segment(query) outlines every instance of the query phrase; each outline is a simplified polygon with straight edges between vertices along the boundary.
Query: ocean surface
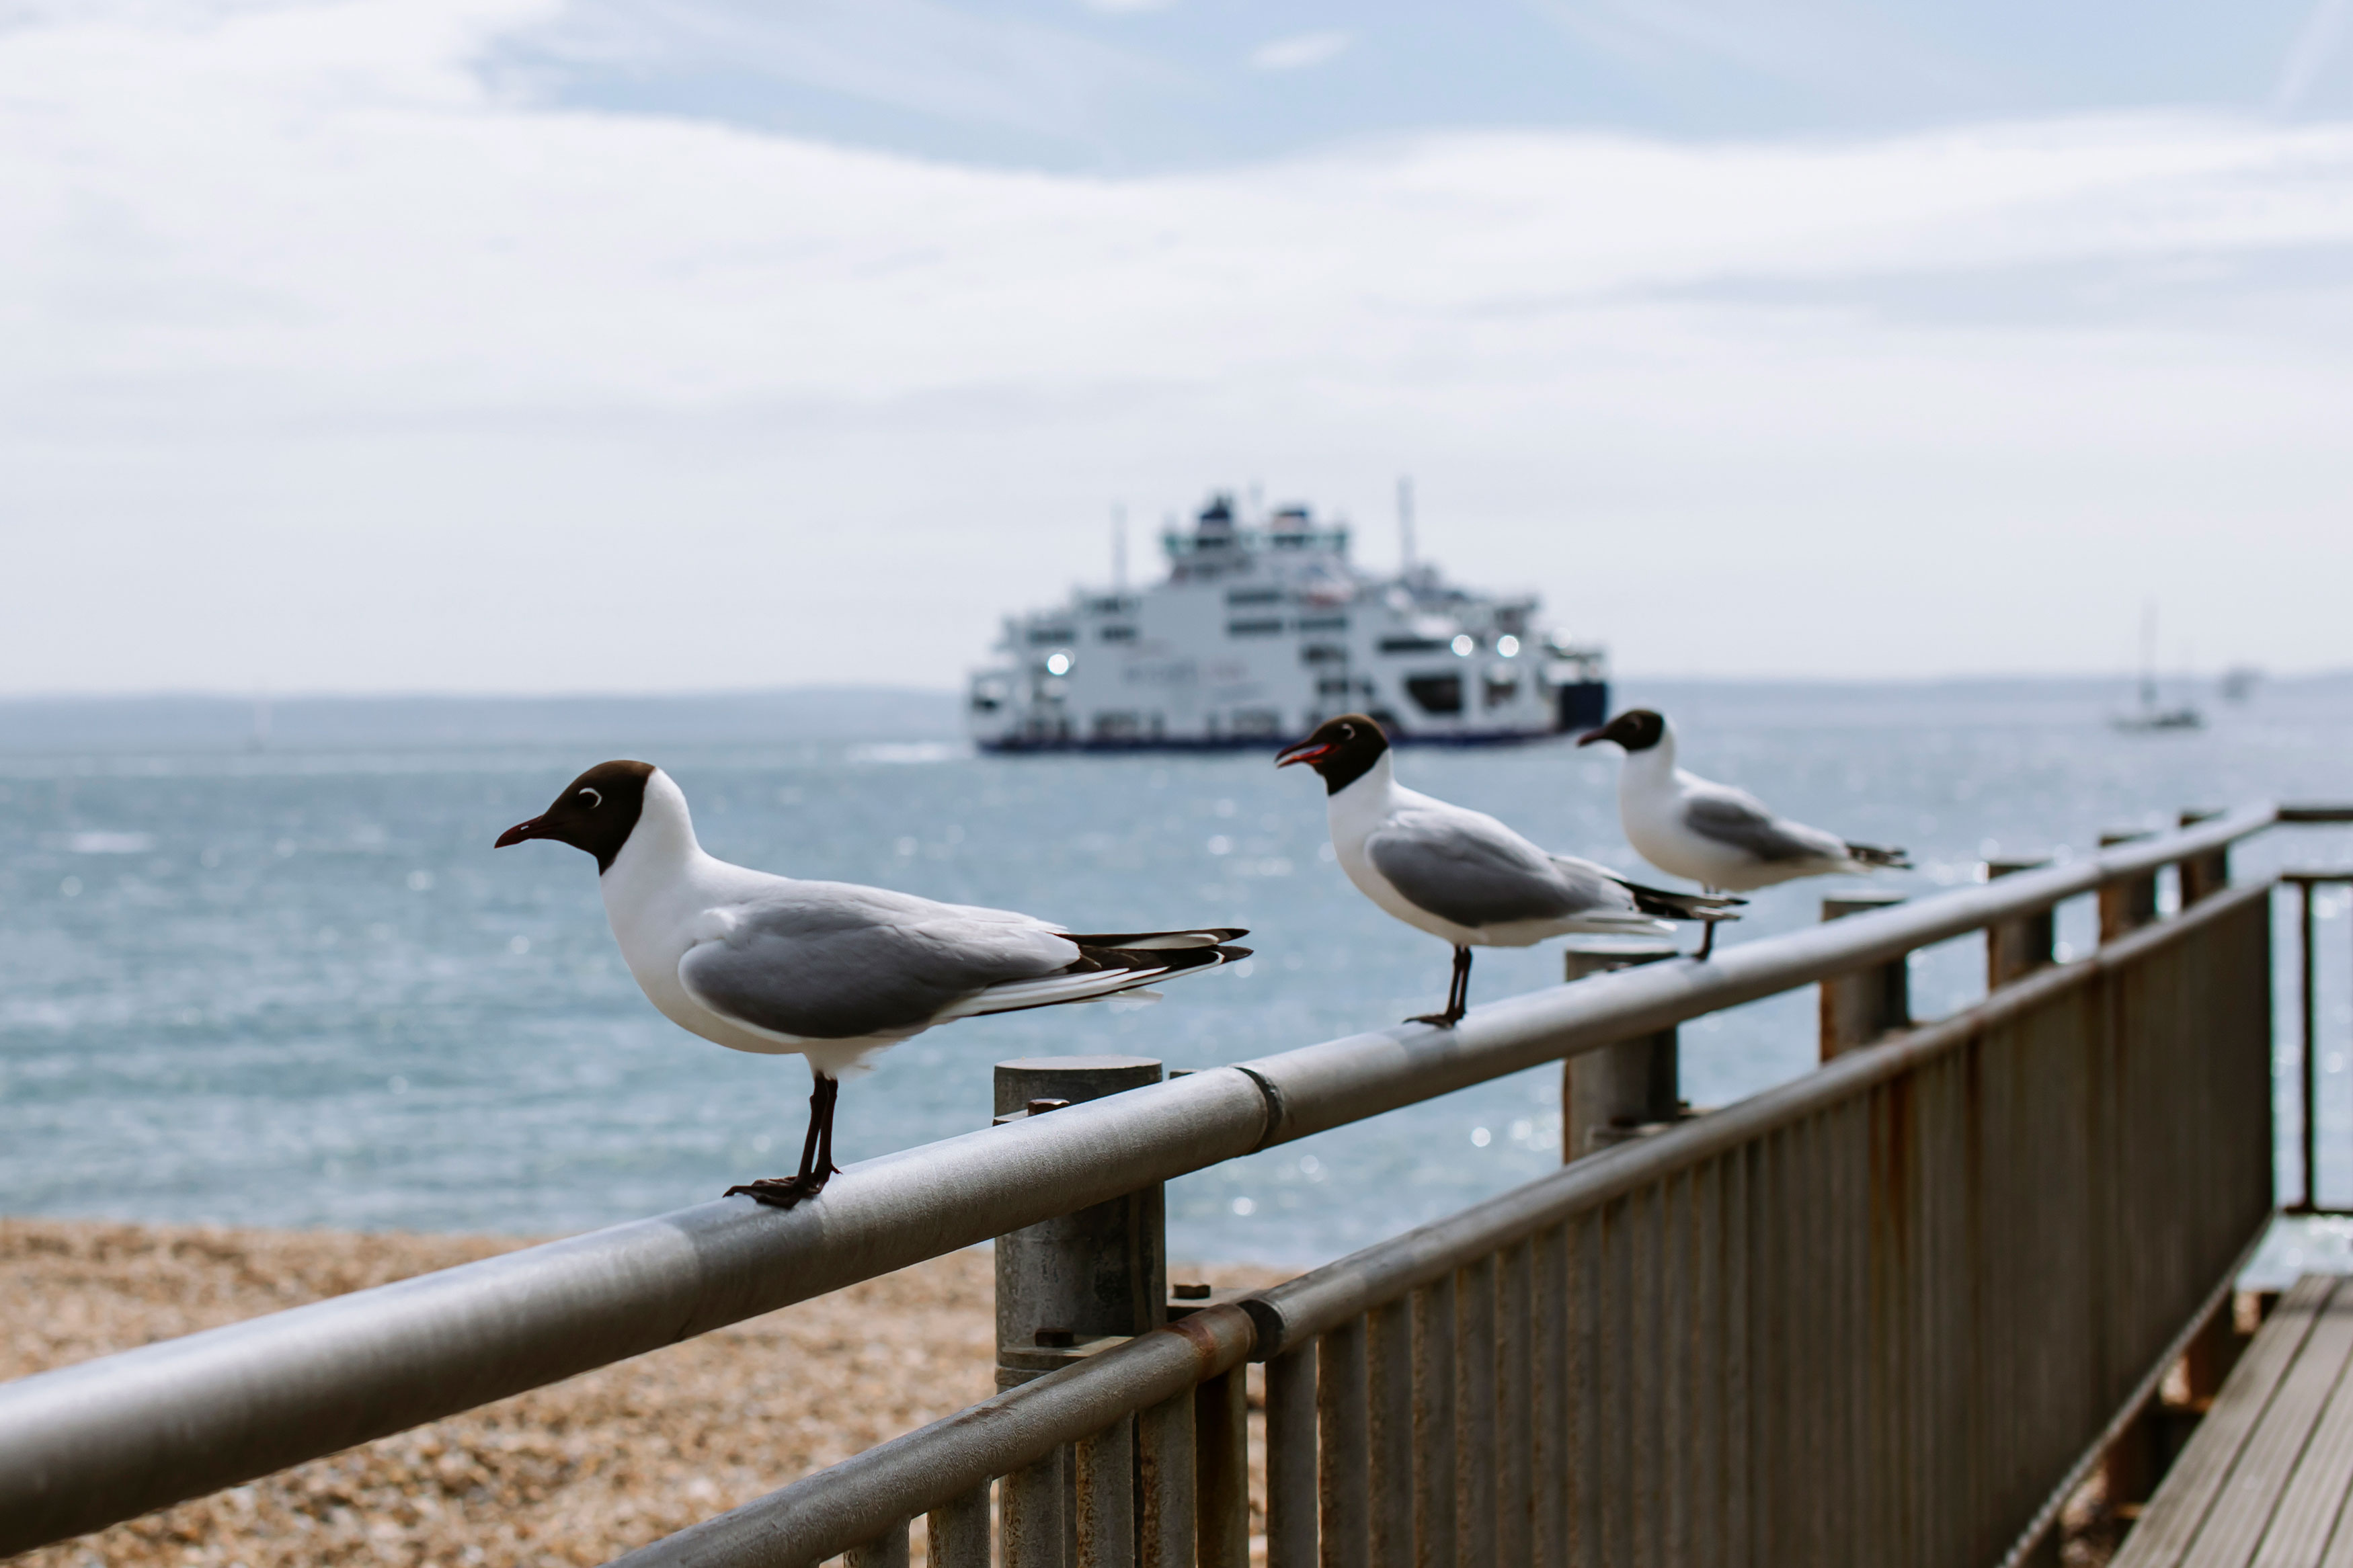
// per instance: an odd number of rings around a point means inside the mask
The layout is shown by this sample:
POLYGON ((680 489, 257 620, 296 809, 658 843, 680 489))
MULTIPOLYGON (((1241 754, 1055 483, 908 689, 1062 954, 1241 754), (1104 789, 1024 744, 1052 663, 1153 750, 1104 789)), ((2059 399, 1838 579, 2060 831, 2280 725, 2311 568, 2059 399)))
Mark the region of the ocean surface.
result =
MULTIPOLYGON (((808 1085, 799 1058, 743 1057, 686 1036, 651 1012, 617 960, 587 858, 554 844, 491 847, 586 764, 643 755, 681 782, 712 852, 754 867, 1030 910, 1082 930, 1227 922, 1253 928, 1248 966, 1171 984, 1156 1006, 1060 1008, 956 1024, 898 1047, 843 1093, 839 1154, 844 1163, 987 1125, 995 1060, 1111 1050, 1203 1068, 1387 1025, 1442 1001, 1447 949, 1373 910, 1330 863, 1319 783, 1263 755, 978 758, 955 740, 954 700, 934 693, 830 693, 754 699, 403 700, 249 702, 0 702, 0 1213, 283 1226, 561 1234, 681 1206, 794 1163, 808 1085)), ((1920 869, 1875 883, 1922 896, 1972 879, 1988 854, 2085 853, 2102 830, 2161 825, 2180 808, 2278 799, 2353 800, 2353 679, 2270 683, 2194 734, 2124 735, 2105 722, 2129 695, 2122 683, 2034 681, 1841 686, 1622 683, 1620 702, 1662 706, 1683 729, 1685 763, 1852 837, 1909 847, 1920 869)), ((1558 1071, 1546 1068, 1180 1180, 1169 1192, 1176 1257, 1310 1264, 1532 1178, 1557 1163, 1558 1071)), ((1500 751, 1401 752, 1406 782, 1501 816, 1546 845, 1641 871, 1615 821, 1616 752, 1553 742, 1500 751)), ((1688 1025, 1683 1055, 1687 1098, 1719 1106, 1809 1069, 1816 1049, 1810 989, 1688 1025)), ((2353 1199, 2348 894, 2323 896, 2324 1195, 2353 1199)), ((1920 956, 1915 1011, 1938 1016, 1981 994, 1981 948, 1973 938, 1920 956)), ((2278 829, 2237 852, 2241 870, 2353 863, 2353 834, 2278 829)), ((1557 981, 1556 945, 1478 955, 1473 1004, 1557 981)), ((1811 923, 1833 881, 1763 892, 1730 942, 1811 923)), ((2271 1265, 2353 1253, 2353 1240, 2324 1222, 2274 1241, 2271 1265)), ((2281 1037, 2295 1039, 2289 900, 2281 900, 2281 1037)), ((2092 911, 2084 900, 2063 912, 2062 942, 2088 947, 2092 911)), ((2281 1191, 2303 1185, 2284 1152, 2281 1191)))

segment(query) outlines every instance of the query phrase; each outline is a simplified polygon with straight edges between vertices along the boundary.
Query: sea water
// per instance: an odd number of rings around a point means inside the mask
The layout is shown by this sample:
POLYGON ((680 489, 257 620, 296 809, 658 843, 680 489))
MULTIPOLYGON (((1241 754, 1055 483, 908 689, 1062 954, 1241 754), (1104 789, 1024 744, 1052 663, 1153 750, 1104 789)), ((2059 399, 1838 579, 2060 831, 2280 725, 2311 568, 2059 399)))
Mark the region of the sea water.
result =
MULTIPOLYGON (((549 842, 492 850, 499 831, 543 809, 567 778, 607 755, 648 755, 680 780, 709 850, 748 866, 1029 910, 1081 930, 1240 924, 1258 956, 1238 969, 1170 983, 1157 1005, 1065 1007, 958 1023, 901 1045, 843 1090, 837 1152, 841 1164, 987 1126, 996 1060, 1108 1050, 1200 1068, 1389 1025, 1442 1002, 1449 952, 1366 903, 1331 863, 1320 781, 1260 754, 982 757, 913 718, 896 739, 680 733, 645 724, 643 703, 590 736, 541 725, 523 742, 442 731, 238 749, 190 741, 58 745, 54 726, 0 724, 0 1213, 260 1225, 564 1233, 678 1207, 795 1163, 809 1081, 800 1059, 733 1054, 683 1034, 652 1012, 618 961, 586 857, 549 842)), ((1918 870, 1869 883, 1919 898, 1974 879, 1988 855, 2087 854, 2103 829, 2165 826, 2180 807, 2353 796, 2353 682, 2272 686, 2192 733, 2125 734, 2107 722, 2122 694, 2094 684, 1856 687, 1628 686, 1678 718, 1685 763, 1856 840, 1908 847, 1918 870)), ((1176 1256, 1312 1264, 1535 1177, 1558 1163, 1559 1073, 1548 1066, 1183 1178, 1168 1193, 1176 1256)), ((1644 874, 1617 826, 1615 749, 1553 742, 1500 750, 1400 752, 1404 783, 1500 816, 1544 845, 1644 874)), ((1806 1071, 1816 1060, 1811 989, 1695 1021, 1683 1031, 1684 1095, 1719 1106, 1806 1071)), ((2323 895, 2324 1194, 2353 1197, 2353 1079, 2347 1077, 2346 893, 2323 895)), ((1982 994, 1982 943, 1972 938, 1920 954, 1912 977, 1915 1013, 1936 1016, 1982 994)), ((2353 841, 2337 830, 2275 830, 2236 852, 2242 876, 2291 865, 2353 864, 2353 841)), ((1734 944, 1812 923, 1845 879, 1766 890, 1722 940, 1734 944)), ((1558 944, 1477 955, 1473 1005, 1558 981, 1558 944)), ((2070 951, 2092 942, 2090 900, 2075 900, 2060 923, 2070 951)), ((2281 985, 2281 1041, 2293 1048, 2296 987, 2281 985)), ((2274 1247, 2342 1247, 2326 1227, 2274 1247)), ((2294 935, 2283 897, 2279 954, 2286 976, 2294 935)), ((2282 1192, 2302 1188, 2292 1151, 2283 1151, 2282 1192)))

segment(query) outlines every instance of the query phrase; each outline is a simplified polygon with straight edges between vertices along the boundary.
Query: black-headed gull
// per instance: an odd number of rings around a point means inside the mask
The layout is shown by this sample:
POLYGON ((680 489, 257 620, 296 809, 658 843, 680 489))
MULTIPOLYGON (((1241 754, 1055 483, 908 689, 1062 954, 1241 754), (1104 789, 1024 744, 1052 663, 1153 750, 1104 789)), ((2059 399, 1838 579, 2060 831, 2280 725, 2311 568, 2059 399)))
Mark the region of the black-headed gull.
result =
POLYGON ((1324 780, 1332 842, 1339 863, 1353 883, 1385 911, 1451 944, 1454 963, 1444 1012, 1407 1019, 1451 1028, 1465 1013, 1472 946, 1520 947, 1570 932, 1652 934, 1668 930, 1665 920, 1725 921, 1738 900, 1667 892, 1639 886, 1592 862, 1546 852, 1495 818, 1401 787, 1394 780, 1391 751, 1381 725, 1366 714, 1348 714, 1325 721, 1310 737, 1277 753, 1277 766, 1306 763, 1324 780))
POLYGON ((566 786, 546 812, 503 833, 498 847, 540 837, 573 845, 596 858, 608 919, 629 971, 657 1009, 685 1030, 735 1050, 806 1056, 816 1081, 799 1172, 728 1189, 786 1209, 822 1189, 833 1170, 830 1142, 839 1079, 863 1070, 876 1053, 938 1024, 974 1016, 1093 1000, 1248 956, 1248 950, 1223 945, 1246 932, 1227 928, 1122 934, 1074 934, 1022 913, 938 902, 868 886, 785 878, 723 862, 701 849, 682 791, 664 772, 644 762, 611 761, 590 769, 566 786))
MULTIPOLYGON (((1657 711, 1636 708, 1579 738, 1579 746, 1612 741, 1625 751, 1619 792, 1622 830, 1636 851, 1662 870, 1697 882, 1711 891, 1746 891, 1804 877, 1912 868, 1905 850, 1849 842, 1833 834, 1777 816, 1747 792, 1697 777, 1676 767, 1676 732, 1657 711)), ((1712 928, 1698 955, 1704 959, 1712 946, 1712 928)))

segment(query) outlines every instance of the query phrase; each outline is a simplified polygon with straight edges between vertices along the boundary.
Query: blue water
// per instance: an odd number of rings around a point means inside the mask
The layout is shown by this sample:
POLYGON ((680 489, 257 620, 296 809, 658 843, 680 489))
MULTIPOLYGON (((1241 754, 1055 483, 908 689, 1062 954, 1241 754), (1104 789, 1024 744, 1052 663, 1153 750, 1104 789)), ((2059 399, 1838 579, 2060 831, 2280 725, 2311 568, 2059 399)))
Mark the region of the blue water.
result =
MULTIPOLYGON (((651 1012, 617 961, 586 857, 547 843, 493 852, 491 840, 590 762, 643 753, 681 780, 710 850, 749 865, 1029 910, 1082 929, 1229 922, 1254 928, 1246 968, 1173 984, 1158 1006, 1064 1008, 955 1024, 898 1047, 843 1097, 843 1163, 987 1124, 991 1063, 1013 1057, 1115 1049, 1198 1068, 1389 1024, 1442 999, 1447 950, 1373 910, 1328 862, 1317 783, 1257 756, 984 759, 921 731, 892 742, 640 732, 507 745, 456 723, 422 739, 251 752, 107 734, 105 749, 77 749, 0 712, 0 1212, 253 1224, 563 1233, 682 1205, 793 1163, 807 1087, 799 1059, 741 1057, 683 1035, 651 1012)), ((1908 845, 1921 870, 1883 883, 1921 894, 1972 877, 1984 854, 2089 847, 2102 828, 2157 824, 2179 808, 2277 797, 2353 799, 2353 682, 2272 686, 2198 735, 2121 736, 2102 721, 2121 694, 2095 685, 1846 688, 1629 687, 1677 713, 1689 763, 1857 839, 1908 845)), ((1557 1070, 1547 1068, 1185 1179, 1169 1194, 1177 1256, 1303 1263, 1337 1254, 1548 1170, 1557 1161, 1557 1070)), ((1403 753, 1407 782, 1504 816, 1547 845, 1639 870, 1615 824, 1615 754, 1548 744, 1503 752, 1403 753)), ((1686 1096, 1719 1105, 1807 1069, 1815 1053, 1810 990, 1695 1023, 1685 1030, 1686 1096)), ((2345 894, 2324 898, 2327 1190, 2353 1194, 2345 894)), ((1966 941, 1922 955, 1915 1009, 1932 1016, 1978 994, 1982 949, 1966 941)), ((2242 869, 2353 861, 2353 838, 2333 829, 2273 833, 2238 853, 2242 869)), ((1473 1002, 1552 983, 1557 947, 1479 955, 1473 1002)), ((1832 883, 1761 894, 1734 942, 1810 922, 1832 883)), ((2063 942, 2086 946, 2092 915, 2081 900, 2063 919, 2063 942)))

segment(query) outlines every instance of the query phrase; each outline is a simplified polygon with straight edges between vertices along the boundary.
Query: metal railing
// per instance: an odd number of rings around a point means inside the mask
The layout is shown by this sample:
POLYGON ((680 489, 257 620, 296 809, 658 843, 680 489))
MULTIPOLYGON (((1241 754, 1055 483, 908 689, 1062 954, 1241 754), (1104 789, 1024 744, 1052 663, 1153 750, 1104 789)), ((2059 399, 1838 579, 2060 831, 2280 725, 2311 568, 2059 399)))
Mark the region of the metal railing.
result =
MULTIPOLYGON (((2285 815, 2263 806, 2061 866, 1726 950, 1708 963, 1651 964, 1480 1007, 1453 1030, 1389 1029, 1184 1077, 854 1166, 818 1201, 787 1212, 723 1200, 0 1385, 0 1553, 58 1540, 678 1341, 1242 1154, 1762 996, 1895 963, 1925 944, 2033 919, 2062 900, 2204 863, 2285 815)), ((1900 1154, 1870 1141, 1890 1107, 1926 1117, 1926 1086, 2043 1025, 2019 1008, 2078 1009, 2133 995, 2116 964, 2159 949, 2202 952, 2257 889, 1995 995, 1982 1009, 1312 1275, 1241 1308, 1218 1307, 1089 1359, 646 1551, 663 1561, 804 1562, 855 1547, 860 1562, 892 1563, 891 1522, 930 1512, 936 1562, 974 1563, 975 1487, 1011 1476, 997 1504, 1009 1563, 1046 1562, 1045 1491, 1035 1457, 1072 1444, 1079 1537, 1087 1562, 1117 1562, 1122 1540, 1146 1563, 1240 1563, 1248 1498, 1239 1458, 1242 1358, 1272 1353, 1270 1425, 1284 1433, 1269 1513, 1285 1563, 1296 1561, 1302 1336, 1338 1370, 1317 1395, 1326 1475, 1396 1477, 1404 1410, 1395 1376, 1347 1368, 1393 1365, 1401 1332, 1429 1363, 1414 1418, 1439 1425, 1451 1379, 1474 1433, 1489 1398, 1510 1432, 1537 1419, 1532 1381, 1479 1373, 1486 1340, 1534 1357, 1522 1307, 1550 1323, 1571 1304, 1538 1277, 1575 1242, 1627 1280, 1662 1280, 1665 1215, 1715 1214, 1721 1226, 1749 1226, 1765 1194, 1856 1205, 1897 1174, 1919 1209, 1824 1209, 1792 1233, 1842 1280, 1873 1255, 1854 1239, 1883 1223, 1924 1238, 1906 1300, 1938 1322, 1935 1280, 1957 1289, 1940 1194, 1951 1130, 1931 1116, 1900 1154), (1421 1279, 1404 1260, 1462 1244, 1483 1249, 1461 1285, 1421 1279), (1370 1270, 1397 1289, 1324 1321, 1337 1284, 1370 1270), (1472 1336, 1459 1378, 1440 1346, 1449 1310, 1472 1336), (1481 1312, 1491 1289, 1505 1305, 1497 1329, 1481 1312)), ((1737 1314, 1812 1344, 1791 1258, 1760 1253, 1737 1314)), ((1486 1486, 1515 1498, 1525 1477, 1558 1475, 1566 1451, 1516 1447, 1495 1466, 1468 1466, 1467 1542, 1483 1541, 1486 1486)), ((1414 1530, 1442 1535, 1451 1494, 1428 1467, 1414 1530)), ((2154 1191, 2203 1157, 2167 1124, 2154 1191)), ((1318 1529, 1354 1541, 1346 1483, 1318 1529)), ((2071 1084, 2133 1089, 2087 1058, 2071 1084)), ((1964 1072, 1960 1089, 1936 1088, 1938 1117, 1976 1092, 1964 1072)), ((2219 1268, 2204 1233, 2176 1264, 2219 1268)), ((2018 1110, 2019 1124, 2062 1131, 2047 1107, 2018 1110)), ((1364 1527, 1394 1548, 1395 1520, 1385 1511, 1364 1527)), ((1571 1538, 1530 1523, 1554 1561, 1571 1538)), ((2105 1367, 2086 1384, 2093 1404, 2116 1380, 2105 1367)), ((2137 1320, 2120 1344, 2148 1351, 2137 1320)))
POLYGON ((2322 1059, 2319 1041, 2318 949, 2315 900, 2316 889, 2334 885, 2353 884, 2353 870, 2304 870, 2284 872, 2279 880, 2297 889, 2299 1045, 2298 1143, 2303 1187, 2301 1196, 2284 1212, 2303 1215, 2342 1217, 2353 1215, 2353 1210, 2324 1206, 2318 1190, 2319 1098, 2322 1059))
POLYGON ((960 1539, 952 1520, 985 1520, 987 1481, 1008 1475, 1007 1568, 1063 1563, 1057 1448, 1075 1448, 1079 1567, 1246 1563, 1246 1499, 1158 1464, 1143 1531, 1127 1501, 1130 1450, 1166 1452, 1189 1415, 1198 1476, 1238 1468, 1240 1362, 1265 1360, 1268 1564, 1991 1563, 2042 1519, 2052 1491, 2235 1268, 2272 1213, 2268 888, 2234 891, 1996 994, 1983 1005, 1657 1136, 1610 1149, 1484 1205, 1119 1347, 622 1558, 618 1568, 904 1562, 909 1517, 930 1512, 931 1561, 946 1568, 986 1568, 987 1531, 960 1539), (1020 1436, 991 1446, 984 1434, 999 1422, 1020 1436))

